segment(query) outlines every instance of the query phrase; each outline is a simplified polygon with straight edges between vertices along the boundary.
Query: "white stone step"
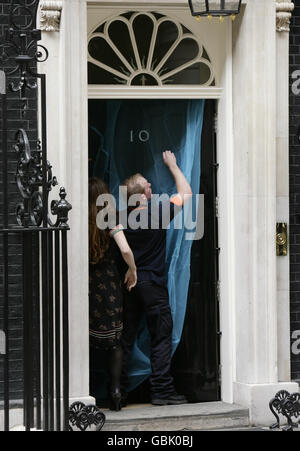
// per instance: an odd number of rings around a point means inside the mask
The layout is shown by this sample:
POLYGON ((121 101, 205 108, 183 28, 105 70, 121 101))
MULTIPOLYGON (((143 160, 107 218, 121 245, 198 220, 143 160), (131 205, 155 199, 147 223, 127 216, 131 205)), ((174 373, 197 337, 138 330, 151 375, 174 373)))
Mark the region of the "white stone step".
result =
POLYGON ((207 402, 205 403, 189 404, 174 406, 131 405, 118 412, 102 409, 106 416, 106 422, 102 431, 170 431, 193 430, 207 430, 227 428, 241 428, 249 426, 249 414, 248 409, 235 405, 229 404, 222 402, 207 402))

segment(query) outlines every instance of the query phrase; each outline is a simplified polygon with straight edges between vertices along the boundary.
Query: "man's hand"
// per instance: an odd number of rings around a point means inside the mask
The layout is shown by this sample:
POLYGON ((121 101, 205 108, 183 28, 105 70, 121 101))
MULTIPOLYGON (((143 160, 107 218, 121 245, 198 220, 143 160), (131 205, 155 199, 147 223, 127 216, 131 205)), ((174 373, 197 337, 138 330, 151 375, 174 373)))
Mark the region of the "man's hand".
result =
POLYGON ((171 169, 177 167, 177 163, 176 158, 174 153, 168 150, 164 152, 163 153, 163 158, 164 162, 169 169, 171 169))
POLYGON ((190 185, 184 175, 180 169, 177 164, 176 158, 173 152, 169 151, 164 151, 163 156, 164 162, 169 169, 174 178, 176 184, 177 192, 180 196, 182 202, 181 206, 188 201, 192 196, 192 190, 190 185))

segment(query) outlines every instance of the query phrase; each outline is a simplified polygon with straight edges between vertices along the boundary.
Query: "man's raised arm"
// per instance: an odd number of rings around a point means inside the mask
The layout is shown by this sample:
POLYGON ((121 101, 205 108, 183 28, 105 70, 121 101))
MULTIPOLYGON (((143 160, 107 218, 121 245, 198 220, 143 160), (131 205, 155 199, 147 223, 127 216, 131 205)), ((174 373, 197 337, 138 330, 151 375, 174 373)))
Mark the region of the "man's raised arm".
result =
POLYGON ((169 151, 164 151, 163 156, 164 162, 169 169, 173 176, 175 180, 177 191, 181 198, 182 205, 184 205, 193 195, 191 187, 186 178, 180 169, 177 164, 176 158, 173 152, 169 151))

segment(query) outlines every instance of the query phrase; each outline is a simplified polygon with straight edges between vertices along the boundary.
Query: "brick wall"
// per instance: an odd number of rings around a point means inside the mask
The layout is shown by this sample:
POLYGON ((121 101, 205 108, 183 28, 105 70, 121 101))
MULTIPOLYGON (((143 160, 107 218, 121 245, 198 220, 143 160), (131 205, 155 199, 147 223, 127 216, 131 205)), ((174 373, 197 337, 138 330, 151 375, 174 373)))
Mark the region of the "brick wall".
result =
MULTIPOLYGON (((10 391, 11 399, 22 399, 23 381, 22 375, 23 361, 23 329, 22 278, 22 244, 20 235, 12 235, 9 240, 9 316, 10 338, 10 391)), ((25 117, 23 117, 20 110, 21 102, 18 94, 12 93, 8 93, 8 111, 7 115, 8 123, 8 161, 9 199, 8 203, 9 207, 9 225, 16 225, 16 217, 15 213, 19 198, 18 191, 15 180, 16 166, 16 155, 12 145, 15 143, 15 133, 20 128, 24 128, 28 133, 32 149, 36 145, 37 133, 37 115, 36 92, 32 91, 27 105, 28 109, 25 117)), ((5 31, 8 25, 9 9, 10 0, 2 0, 0 3, 0 44, 4 39, 5 31)), ((3 248, 2 237, 0 233, 0 329, 3 329, 3 248)), ((0 145, 0 229, 3 224, 3 202, 2 145, 0 145)), ((3 396, 3 367, 2 356, 0 356, 0 402, 3 396)), ((0 69, 7 71, 14 67, 12 60, 4 61, 0 59, 0 69)), ((26 16, 22 16, 19 21, 27 21, 26 16)), ((7 82, 12 82, 17 80, 9 77, 7 82)), ((2 105, 0 113, 2 118, 2 105)), ((0 129, 2 125, 0 121, 0 129)), ((0 132, 0 140, 2 139, 0 132)))
POLYGON ((290 42, 290 144, 290 265, 290 269, 291 311, 291 344, 292 366, 292 379, 300 381, 300 0, 295 0, 295 6, 296 6, 291 25, 290 42))

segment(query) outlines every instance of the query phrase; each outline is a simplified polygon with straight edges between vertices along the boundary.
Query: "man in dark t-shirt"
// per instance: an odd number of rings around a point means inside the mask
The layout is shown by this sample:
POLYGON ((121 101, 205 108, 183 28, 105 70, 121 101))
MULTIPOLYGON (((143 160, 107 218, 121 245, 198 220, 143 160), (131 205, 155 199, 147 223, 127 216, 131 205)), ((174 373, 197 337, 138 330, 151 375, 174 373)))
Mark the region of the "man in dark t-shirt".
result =
POLYGON ((172 334, 173 324, 169 302, 169 298, 165 273, 166 247, 166 230, 169 224, 182 207, 192 196, 191 187, 177 164, 175 156, 170 150, 163 153, 164 162, 174 177, 178 193, 170 199, 166 196, 162 196, 159 202, 155 202, 152 196, 151 184, 140 174, 136 174, 123 182, 127 189, 128 200, 133 200, 134 207, 129 207, 128 225, 125 229, 125 235, 134 254, 139 282, 131 292, 124 290, 124 325, 122 342, 124 354, 121 385, 124 393, 128 384, 128 370, 131 353, 142 313, 145 313, 151 340, 151 361, 152 373, 150 378, 152 401, 154 405, 182 404, 187 402, 185 397, 176 393, 170 371, 172 350, 172 334))
POLYGON ((126 237, 129 244, 134 253, 138 276, 139 281, 151 280, 155 282, 159 285, 166 285, 165 267, 166 253, 166 229, 176 214, 182 210, 182 205, 175 205, 175 197, 169 200, 168 195, 166 199, 149 200, 137 209, 133 210, 129 208, 128 226, 125 232, 126 237), (137 229, 131 228, 132 222, 129 217, 134 211, 134 222, 144 226, 137 229), (144 218, 140 217, 144 214, 144 218))

